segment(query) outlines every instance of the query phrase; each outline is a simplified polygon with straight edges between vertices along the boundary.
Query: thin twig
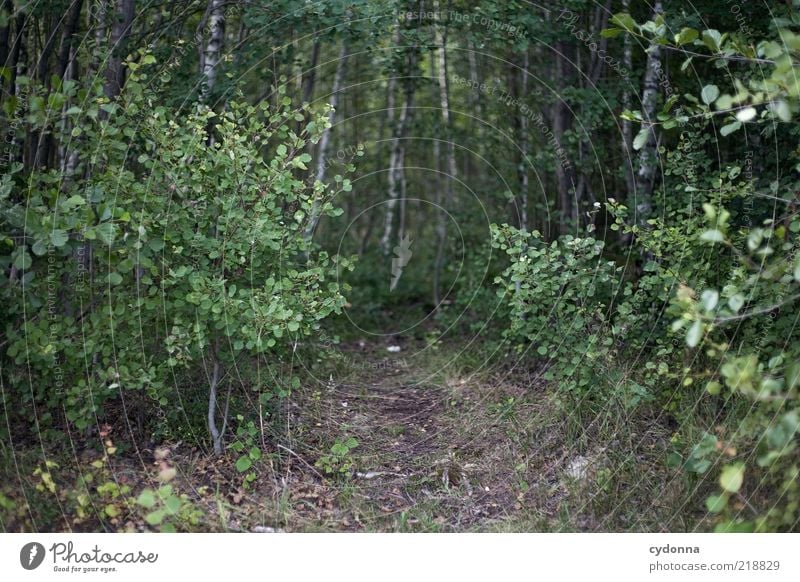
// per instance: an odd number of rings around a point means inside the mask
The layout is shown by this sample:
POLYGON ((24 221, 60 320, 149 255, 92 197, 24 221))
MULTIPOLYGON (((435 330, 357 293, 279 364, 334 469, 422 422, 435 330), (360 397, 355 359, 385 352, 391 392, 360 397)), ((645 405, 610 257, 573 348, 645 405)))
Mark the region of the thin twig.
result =
POLYGON ((738 315, 715 318, 714 322, 717 323, 746 319, 753 316, 766 314, 787 304, 800 299, 800 294, 797 294, 777 304, 760 309, 738 315))
POLYGON ((324 479, 324 476, 318 472, 315 468, 299 455, 287 447, 277 443, 277 447, 282 449, 294 456, 298 459, 310 469, 318 476, 322 479, 324 479))

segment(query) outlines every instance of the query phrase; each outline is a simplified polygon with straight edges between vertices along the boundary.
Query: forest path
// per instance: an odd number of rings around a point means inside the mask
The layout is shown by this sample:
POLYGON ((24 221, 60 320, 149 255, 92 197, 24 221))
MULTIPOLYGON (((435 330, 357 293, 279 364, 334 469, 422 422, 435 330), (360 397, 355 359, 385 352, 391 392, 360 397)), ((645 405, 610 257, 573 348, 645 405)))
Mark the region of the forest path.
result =
POLYGON ((331 381, 294 403, 291 423, 295 427, 306 427, 296 438, 276 495, 282 502, 281 525, 288 530, 432 531, 503 530, 522 520, 550 521, 565 490, 554 472, 563 459, 559 446, 547 446, 562 432, 546 420, 549 403, 532 399, 527 382, 512 383, 507 376, 483 374, 480 378, 439 370, 436 363, 448 357, 433 358, 430 364, 410 365, 402 353, 388 355, 383 347, 345 353, 343 379, 331 381), (358 445, 340 455, 331 451, 338 443, 346 443, 353 437, 358 445))

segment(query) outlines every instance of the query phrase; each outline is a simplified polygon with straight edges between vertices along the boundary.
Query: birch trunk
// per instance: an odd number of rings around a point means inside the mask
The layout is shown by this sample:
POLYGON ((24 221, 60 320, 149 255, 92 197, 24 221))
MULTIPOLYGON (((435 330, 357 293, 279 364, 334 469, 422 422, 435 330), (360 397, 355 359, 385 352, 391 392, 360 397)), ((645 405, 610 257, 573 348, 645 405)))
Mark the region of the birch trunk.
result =
POLYGON ((388 183, 388 198, 384 221, 384 229, 380 242, 380 247, 383 253, 388 255, 392 247, 392 241, 394 234, 394 217, 398 199, 401 194, 402 186, 405 179, 404 161, 405 157, 405 140, 414 98, 414 85, 411 76, 413 71, 416 67, 416 52, 412 52, 407 58, 407 69, 404 82, 404 101, 394 127, 389 160, 388 183))
MULTIPOLYGON (((447 210, 452 206, 454 181, 458 178, 456 163, 449 104, 449 96, 447 50, 447 38, 446 29, 436 26, 435 33, 438 56, 438 68, 437 75, 444 136, 446 143, 446 153, 447 175, 444 184, 444 200, 437 214, 437 248, 433 282, 433 296, 435 308, 438 308, 441 302, 441 281, 444 264, 447 235, 447 210)), ((435 10, 438 12, 438 2, 434 2, 435 10)))
MULTIPOLYGON (((202 41, 204 29, 208 25, 208 41, 200 53, 200 88, 199 95, 201 103, 206 103, 216 84, 217 68, 219 64, 224 45, 225 23, 224 0, 209 0, 205 14, 198 28, 198 40, 202 41)), ((209 398, 207 412, 207 423, 212 442, 214 454, 221 455, 223 451, 224 426, 222 432, 218 427, 216 420, 217 411, 218 389, 220 373, 219 338, 215 337, 210 353, 212 372, 209 378, 209 398)), ((209 146, 213 145, 213 133, 209 131, 209 146)))
MULTIPOLYGON (((655 125, 650 125, 647 141, 640 151, 639 155, 637 177, 634 194, 635 222, 640 225, 645 225, 652 210, 652 193, 656 172, 657 153, 656 148, 657 141, 655 125)), ((642 112, 645 123, 649 124, 655 122, 656 108, 659 90, 659 73, 661 69, 661 49, 658 44, 653 44, 648 50, 642 96, 642 112)), ((662 2, 658 0, 653 5, 653 20, 662 12, 662 2)))
MULTIPOLYGON (((346 37, 342 42, 333 83, 329 104, 330 108, 328 119, 329 125, 324 129, 319 142, 315 180, 324 183, 326 176, 327 162, 330 146, 332 128, 334 124, 337 109, 339 102, 339 95, 345 78, 347 61, 349 54, 349 46, 346 37)), ((307 242, 310 242, 319 221, 320 203, 315 198, 304 235, 307 242)))
MULTIPOLYGON (((519 134, 518 138, 520 149, 520 162, 518 166, 518 175, 520 186, 519 201, 520 199, 520 212, 519 223, 521 229, 527 231, 529 227, 528 222, 528 196, 529 184, 528 167, 530 155, 529 139, 528 133, 529 129, 528 118, 520 109, 518 117, 519 121, 519 134)), ((528 92, 528 82, 529 52, 526 50, 523 57, 520 88, 521 99, 526 99, 528 92)))
MULTIPOLYGON (((627 195, 627 199, 632 199, 635 191, 635 181, 633 167, 632 145, 633 139, 633 129, 631 120, 622 120, 622 150, 625 157, 623 161, 627 195)), ((631 35, 626 34, 624 37, 623 62, 625 69, 628 73, 632 73, 633 68, 632 49, 632 42, 631 35)), ((623 91, 623 110, 631 110, 632 106, 632 100, 630 84, 627 84, 623 91)), ((628 13, 630 9, 630 0, 623 0, 623 12, 628 13)))
POLYGON ((207 23, 209 32, 208 41, 201 55, 201 74, 200 97, 201 102, 206 102, 215 86, 217 77, 217 71, 224 44, 225 25, 224 0, 209 0, 207 11, 208 16, 207 23))

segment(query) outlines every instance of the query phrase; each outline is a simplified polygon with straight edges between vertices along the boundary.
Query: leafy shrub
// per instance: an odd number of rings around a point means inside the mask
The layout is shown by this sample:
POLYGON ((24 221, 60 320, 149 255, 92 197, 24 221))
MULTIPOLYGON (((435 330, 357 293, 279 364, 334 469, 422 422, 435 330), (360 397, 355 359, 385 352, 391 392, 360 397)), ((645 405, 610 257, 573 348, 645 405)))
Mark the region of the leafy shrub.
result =
MULTIPOLYGON (((302 118, 284 97, 278 110, 232 102, 221 115, 203 107, 187 112, 151 105, 155 98, 134 75, 117 103, 86 91, 87 105, 69 109, 71 133, 56 136, 74 150, 75 167, 67 175, 53 169, 24 172, 17 166, 0 181, 0 254, 2 298, 7 307, 5 357, 14 365, 2 367, 8 385, 14 387, 9 407, 47 431, 65 421, 83 431, 109 414, 113 402, 120 402, 129 416, 161 417, 173 423, 179 416, 182 386, 175 380, 185 372, 208 385, 208 424, 217 452, 222 451, 217 392, 224 379, 243 382, 261 354, 277 357, 290 336, 308 335, 318 329, 320 320, 340 310, 345 300, 333 278, 337 266, 349 268, 348 262, 314 250, 302 236, 313 206, 328 215, 337 213, 329 200, 334 193, 321 183, 310 184, 298 177, 310 159, 304 147, 318 139, 328 117, 316 117, 298 135, 292 128, 302 118)), ((273 392, 273 385, 260 385, 257 374, 256 391, 273 392)))
POLYGON ((532 350, 550 362, 547 379, 558 379, 561 388, 585 393, 599 369, 605 367, 612 341, 605 333, 611 299, 615 291, 618 266, 602 257, 603 242, 591 237, 577 238, 568 235, 546 244, 538 232, 529 233, 504 225, 494 228, 494 246, 507 253, 511 260, 510 265, 496 281, 501 287, 498 293, 507 297, 511 305, 510 314, 511 324, 505 335, 514 342, 521 353, 532 350))
POLYGON ((722 401, 737 421, 721 438, 718 447, 731 453, 719 472, 719 490, 706 500, 707 510, 721 516, 717 528, 724 531, 773 531, 793 528, 800 518, 799 463, 797 444, 800 422, 798 391, 800 382, 800 336, 796 323, 796 310, 790 305, 800 297, 799 219, 794 215, 786 224, 775 225, 771 219, 753 230, 733 229, 729 223, 731 214, 707 205, 705 212, 709 228, 699 237, 706 243, 727 251, 738 260, 721 289, 710 287, 698 291, 684 286, 674 298, 681 314, 672 327, 684 330, 687 346, 705 350, 687 378, 704 383, 709 398, 722 401), (745 401, 748 405, 739 411, 733 404, 745 401))

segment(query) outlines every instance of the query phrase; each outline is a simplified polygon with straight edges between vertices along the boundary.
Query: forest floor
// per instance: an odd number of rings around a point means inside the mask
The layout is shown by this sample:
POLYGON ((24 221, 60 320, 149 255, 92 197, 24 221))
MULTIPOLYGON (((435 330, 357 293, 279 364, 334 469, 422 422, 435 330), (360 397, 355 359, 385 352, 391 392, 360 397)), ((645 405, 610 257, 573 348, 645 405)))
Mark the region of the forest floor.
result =
POLYGON ((127 443, 124 424, 105 428, 118 451, 99 464, 97 447, 62 451, 60 458, 50 453, 57 503, 48 494, 49 484, 35 469, 42 461, 34 446, 15 458, 19 466, 5 468, 8 483, 19 482, 29 493, 2 525, 5 530, 84 531, 142 531, 150 529, 136 508, 102 497, 78 508, 70 506, 76 484, 92 471, 95 485, 107 480, 106 493, 125 486, 134 499, 144 487, 156 487, 167 469, 171 487, 187 501, 178 530, 274 532, 285 531, 388 531, 413 532, 496 531, 681 531, 698 518, 674 510, 687 495, 686 484, 662 463, 670 434, 662 422, 640 416, 631 419, 620 406, 604 406, 598 416, 575 418, 559 401, 558 391, 541 379, 541 371, 478 365, 485 353, 472 360, 455 346, 432 345, 420 337, 404 342, 400 352, 388 350, 388 341, 351 341, 336 345, 334 362, 318 360, 317 382, 306 382, 282 402, 280 412, 252 438, 264 456, 247 472, 236 471, 237 452, 215 457, 203 447, 178 441, 152 445, 127 443), (100 509, 109 501, 117 507, 111 517, 100 509))
POLYGON ((615 435, 570 435, 569 422, 558 412, 554 396, 536 374, 494 369, 475 375, 443 365, 455 354, 435 352, 418 366, 407 366, 403 353, 388 354, 385 346, 359 345, 341 346, 350 374, 317 390, 295 393, 287 418, 286 445, 280 445, 281 459, 248 490, 236 489, 222 517, 225 528, 249 531, 599 531, 658 528, 658 506, 680 492, 674 487, 664 488, 662 499, 651 499, 654 482, 666 483, 659 460, 664 451, 655 444, 665 436, 658 427, 643 427, 634 452, 610 450, 621 445, 615 435), (353 437, 358 445, 334 459, 327 473, 324 460, 335 443, 353 437), (640 498, 642 488, 651 494, 640 498))
POLYGON ((268 528, 288 530, 441 531, 500 529, 526 507, 536 506, 542 520, 553 518, 567 485, 557 478, 563 454, 551 441, 558 431, 549 431, 537 419, 548 402, 527 398, 527 387, 501 380, 486 386, 486 378, 443 377, 429 369, 409 367, 403 353, 388 354, 384 346, 341 346, 349 372, 344 382, 331 381, 317 391, 295 393, 289 416, 291 446, 282 447, 282 465, 268 478, 259 480, 258 490, 271 489, 272 504, 260 502, 250 495, 242 503, 255 502, 266 510, 264 524, 248 524, 250 530, 268 528), (358 446, 326 463, 324 459, 336 441, 344 442, 353 437, 358 446), (538 456, 520 441, 537 442, 538 456))

